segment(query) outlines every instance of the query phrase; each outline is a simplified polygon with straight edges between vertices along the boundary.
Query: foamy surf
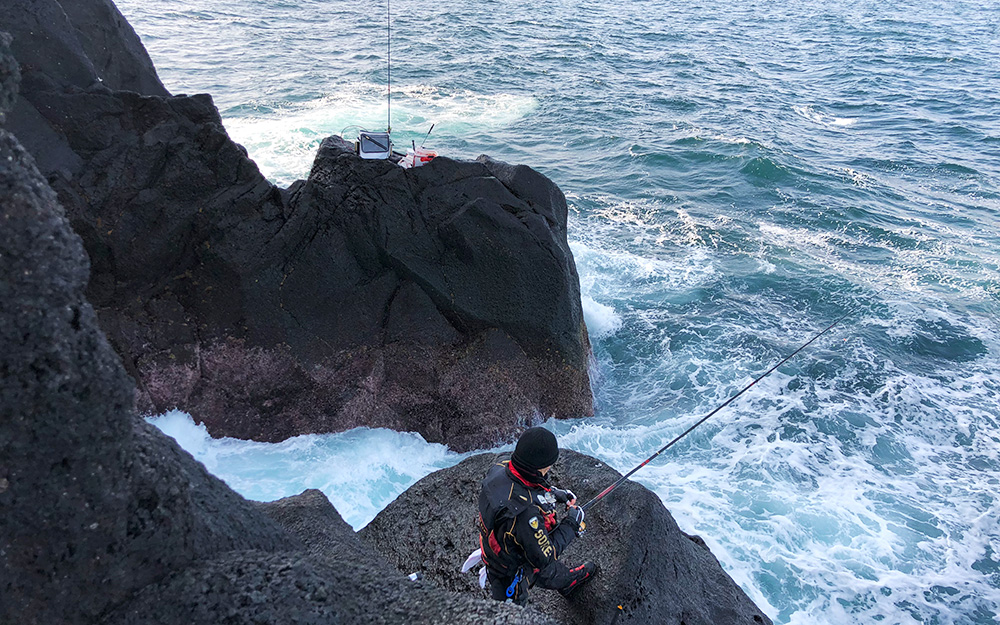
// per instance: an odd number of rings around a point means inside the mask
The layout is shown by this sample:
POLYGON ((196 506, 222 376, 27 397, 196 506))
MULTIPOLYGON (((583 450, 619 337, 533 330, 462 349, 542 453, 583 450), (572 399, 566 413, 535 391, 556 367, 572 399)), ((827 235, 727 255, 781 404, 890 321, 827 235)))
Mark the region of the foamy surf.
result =
POLYGON ((794 105, 792 108, 794 112, 803 118, 820 125, 832 127, 848 127, 854 125, 858 120, 854 118, 839 117, 817 109, 811 105, 794 105))
POLYGON ((147 420, 173 438, 209 470, 246 498, 259 501, 271 501, 300 493, 306 489, 318 489, 326 495, 349 524, 356 529, 363 527, 383 508, 417 480, 434 471, 457 464, 465 455, 452 452, 440 444, 427 443, 419 435, 380 429, 358 428, 343 433, 296 436, 280 443, 268 444, 229 438, 212 438, 202 424, 195 424, 189 414, 175 410, 147 420))
POLYGON ((622 320, 612 306, 601 304, 588 295, 582 295, 582 304, 584 316, 590 336, 597 339, 604 338, 612 335, 622 328, 622 320))
MULTIPOLYGON (((356 136, 357 127, 369 130, 384 129, 388 122, 384 85, 357 82, 342 85, 337 92, 307 102, 293 103, 285 102, 266 107, 263 114, 257 114, 252 107, 237 107, 223 112, 224 124, 233 140, 244 146, 263 174, 277 185, 284 186, 307 176, 320 143, 327 136, 344 134, 350 139, 356 136)), ((534 97, 502 93, 484 94, 467 90, 447 91, 428 85, 411 85, 394 88, 391 108, 393 137, 397 150, 402 151, 413 141, 421 144, 433 124, 433 133, 427 140, 429 146, 444 146, 471 132, 481 132, 510 126, 534 112, 539 104, 534 97)), ((478 154, 449 153, 454 157, 475 158, 478 154)))

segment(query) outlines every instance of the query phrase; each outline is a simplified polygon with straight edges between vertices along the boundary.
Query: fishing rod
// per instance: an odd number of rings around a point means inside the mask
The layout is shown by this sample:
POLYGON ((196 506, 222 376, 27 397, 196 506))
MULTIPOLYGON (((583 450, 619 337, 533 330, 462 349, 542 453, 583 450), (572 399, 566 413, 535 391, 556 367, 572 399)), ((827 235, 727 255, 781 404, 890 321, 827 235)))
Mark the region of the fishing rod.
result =
POLYGON ((676 437, 652 455, 582 506, 584 512, 604 498, 622 484, 631 476, 686 436, 714 415, 727 406, 760 381, 829 331, 844 319, 855 311, 851 310, 839 317, 831 324, 754 380, 737 393, 724 402, 676 437))
POLYGON ((387 33, 386 46, 387 76, 387 126, 385 132, 372 132, 359 128, 358 137, 355 143, 355 151, 362 159, 383 160, 392 158, 391 121, 391 0, 386 0, 386 25, 387 33))
POLYGON ((424 138, 420 147, 423 148, 424 145, 427 139, 433 130, 436 124, 437 123, 432 123, 432 124, 427 134, 424 138))
POLYGON ((391 0, 387 0, 387 129, 386 133, 391 133, 391 0))

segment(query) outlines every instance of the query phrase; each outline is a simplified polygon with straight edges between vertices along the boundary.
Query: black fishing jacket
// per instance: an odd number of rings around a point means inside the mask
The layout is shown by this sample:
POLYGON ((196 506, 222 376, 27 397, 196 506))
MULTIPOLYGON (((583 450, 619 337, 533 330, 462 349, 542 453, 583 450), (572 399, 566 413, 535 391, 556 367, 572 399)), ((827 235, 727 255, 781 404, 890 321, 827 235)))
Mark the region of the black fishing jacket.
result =
POLYGON ((531 585, 537 584, 544 588, 567 589, 581 575, 581 571, 572 571, 557 558, 576 537, 575 528, 568 518, 556 523, 555 512, 556 500, 547 485, 530 482, 523 477, 508 460, 492 466, 483 482, 480 495, 478 527, 480 534, 480 544, 488 574, 492 580, 513 580, 521 567, 531 585))

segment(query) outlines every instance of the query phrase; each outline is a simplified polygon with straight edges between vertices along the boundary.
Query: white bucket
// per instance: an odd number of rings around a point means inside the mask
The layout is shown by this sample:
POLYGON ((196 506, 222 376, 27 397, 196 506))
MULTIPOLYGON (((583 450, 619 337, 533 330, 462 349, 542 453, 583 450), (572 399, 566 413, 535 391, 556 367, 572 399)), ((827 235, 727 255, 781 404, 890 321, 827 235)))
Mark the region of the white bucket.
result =
POLYGON ((424 149, 425 148, 408 148, 406 154, 400 159, 399 164, 404 168, 419 167, 431 161, 437 156, 436 152, 424 149))

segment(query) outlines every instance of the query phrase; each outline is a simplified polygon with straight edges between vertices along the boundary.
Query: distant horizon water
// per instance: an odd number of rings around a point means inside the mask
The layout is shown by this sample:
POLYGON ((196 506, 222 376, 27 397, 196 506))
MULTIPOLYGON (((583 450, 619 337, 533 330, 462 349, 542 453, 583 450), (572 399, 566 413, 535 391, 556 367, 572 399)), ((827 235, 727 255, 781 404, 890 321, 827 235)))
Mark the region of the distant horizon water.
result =
MULTIPOLYGON (((594 418, 548 422, 563 446, 594 455, 624 473, 846 311, 855 313, 633 478, 658 494, 685 531, 703 536, 727 571, 777 624, 994 624, 1000 619, 1000 159, 1000 4, 961 1, 837 2, 830 0, 669 4, 643 0, 530 4, 499 0, 437 4, 398 0, 393 2, 392 129, 397 146, 420 140, 443 155, 472 159, 483 153, 540 170, 564 190, 570 205, 569 239, 580 273, 583 305, 597 363, 594 418)), ((307 175, 320 140, 351 126, 386 127, 385 3, 308 0, 118 0, 118 6, 139 34, 171 93, 212 93, 228 131, 273 182, 283 186, 307 175)), ((417 479, 466 457, 407 433, 361 429, 270 444, 209 437, 188 415, 176 411, 150 419, 243 495, 264 501, 319 487, 357 529, 417 479)))

